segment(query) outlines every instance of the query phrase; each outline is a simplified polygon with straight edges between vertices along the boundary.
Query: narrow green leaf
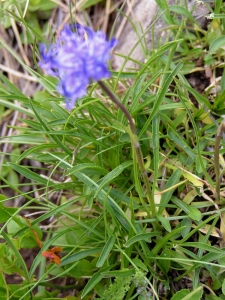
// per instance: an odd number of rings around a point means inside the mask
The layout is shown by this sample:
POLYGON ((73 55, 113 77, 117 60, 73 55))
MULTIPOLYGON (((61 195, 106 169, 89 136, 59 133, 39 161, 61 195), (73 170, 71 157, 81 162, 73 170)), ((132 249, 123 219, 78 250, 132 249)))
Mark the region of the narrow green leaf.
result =
POLYGON ((129 161, 125 162, 120 165, 107 174, 103 179, 101 183, 97 189, 95 193, 94 198, 96 198, 100 190, 102 190, 105 186, 109 184, 118 176, 122 173, 124 169, 132 165, 133 163, 132 161, 129 161))
POLYGON ((171 227, 170 222, 166 219, 160 214, 156 214, 156 217, 167 231, 170 232, 171 232, 171 227))
POLYGON ((213 52, 218 50, 222 47, 224 47, 225 43, 225 36, 221 36, 215 40, 210 44, 209 49, 210 52, 213 52))
POLYGON ((225 296, 225 280, 224 278, 222 285, 222 292, 225 296))
MULTIPOLYGON (((116 215, 122 226, 128 231, 130 230, 130 227, 136 232, 135 228, 119 205, 115 202, 113 198, 108 195, 103 189, 101 189, 98 195, 98 199, 102 205, 106 199, 107 199, 109 203, 112 207, 113 208, 116 215)), ((77 172, 73 174, 78 178, 84 183, 92 190, 95 191, 98 186, 98 184, 96 183, 86 175, 82 173, 78 172, 77 172)))
POLYGON ((188 215, 189 215, 190 218, 197 221, 200 221, 202 217, 202 215, 201 213, 197 208, 190 205, 188 205, 184 202, 179 199, 175 198, 177 197, 172 197, 171 199, 174 204, 175 204, 181 209, 188 215))
MULTIPOLYGON (((131 114, 133 114, 138 111, 138 109, 140 106, 140 100, 141 98, 144 93, 148 88, 160 75, 161 74, 161 70, 157 72, 153 75, 151 79, 147 80, 147 82, 143 87, 142 84, 142 80, 139 81, 141 81, 141 85, 137 84, 139 83, 138 81, 135 87, 134 85, 134 89, 136 89, 136 93, 133 95, 131 96, 133 97, 132 102, 132 107, 131 105, 130 110, 131 114)), ((140 78, 142 79, 143 77, 145 80, 145 76, 144 76, 140 78)), ((150 95, 153 96, 154 98, 154 95, 150 95)))
POLYGON ((225 256, 225 251, 221 251, 219 254, 217 251, 217 254, 214 250, 214 252, 210 252, 203 256, 200 260, 200 261, 207 262, 211 262, 215 260, 217 260, 222 257, 225 256))
POLYGON ((109 270, 114 266, 112 264, 111 266, 100 269, 98 272, 93 275, 86 285, 83 291, 81 298, 85 297, 94 287, 97 283, 101 281, 104 276, 104 272, 108 271, 109 270))
POLYGON ((124 72, 120 73, 116 71, 111 71, 112 76, 116 77, 117 79, 118 77, 118 73, 120 77, 119 78, 123 79, 122 78, 128 79, 132 78, 130 79, 135 79, 137 75, 137 72, 124 72))
POLYGON ((158 232, 149 232, 151 233, 146 233, 137 235, 129 239, 124 245, 125 247, 129 247, 133 244, 139 241, 143 241, 143 240, 147 242, 151 242, 150 241, 151 238, 156 236, 160 236, 160 233, 158 232))
POLYGON ((79 261, 86 257, 94 255, 102 250, 99 248, 94 248, 89 250, 84 250, 77 253, 66 258, 61 261, 60 266, 62 266, 79 261))
POLYGON ((11 92, 15 94, 14 98, 17 95, 21 97, 22 97, 26 98, 24 94, 12 83, 8 80, 6 76, 4 76, 0 71, 0 79, 10 88, 11 92))
POLYGON ((112 277, 117 277, 128 278, 126 277, 131 276, 135 274, 135 268, 131 268, 133 269, 128 269, 112 271, 106 271, 101 273, 105 275, 103 276, 112 277))
POLYGON ((221 254, 225 255, 225 252, 222 250, 217 248, 204 243, 198 242, 185 242, 187 243, 182 243, 180 244, 179 242, 179 246, 182 246, 186 248, 187 247, 191 247, 201 249, 205 251, 207 251, 213 253, 221 254))
POLYGON ((175 188, 172 187, 177 184, 179 182, 181 174, 182 173, 180 169, 177 169, 168 180, 165 186, 165 190, 169 189, 170 187, 170 190, 162 194, 161 200, 160 203, 162 206, 159 207, 158 214, 162 214, 164 208, 171 199, 175 188))
POLYGON ((26 177, 27 178, 34 181, 45 185, 49 183, 50 182, 53 184, 53 182, 47 180, 47 179, 44 178, 23 166, 17 165, 18 164, 8 162, 9 167, 10 166, 19 173, 26 177))
POLYGON ((161 267, 161 268, 166 276, 167 276, 171 266, 171 262, 170 258, 171 256, 171 252, 167 247, 162 251, 163 252, 159 255, 164 258, 169 258, 166 260, 159 260, 158 262, 161 267))
POLYGON ((25 150, 18 158, 16 162, 18 163, 29 155, 33 153, 34 152, 35 152, 45 149, 53 149, 57 147, 57 145, 52 143, 48 143, 46 144, 47 143, 43 144, 31 147, 31 148, 25 150))
POLYGON ((189 156, 194 160, 196 156, 194 152, 193 151, 184 140, 185 139, 182 139, 179 135, 174 133, 174 132, 170 130, 169 132, 168 130, 168 135, 173 142, 180 148, 184 150, 183 151, 187 153, 188 155, 189 156))
POLYGON ((184 237, 190 232, 192 224, 192 220, 190 218, 186 218, 181 221, 181 226, 185 226, 185 227, 181 232, 182 237, 184 237))
POLYGON ((101 253, 98 261, 96 265, 96 267, 101 268, 108 257, 110 252, 112 249, 115 242, 115 238, 112 236, 110 236, 103 249, 101 253))
POLYGON ((159 146, 159 138, 160 140, 159 134, 160 130, 159 129, 160 118, 159 114, 156 114, 153 119, 152 122, 152 146, 154 155, 153 156, 154 171, 153 184, 152 192, 153 196, 155 193, 155 189, 157 186, 158 177, 160 160, 159 157, 159 151, 160 153, 159 146))
POLYGON ((200 221, 202 218, 202 213, 196 208, 192 206, 189 206, 189 214, 190 218, 196 221, 200 221))
POLYGON ((184 83, 183 84, 183 88, 184 88, 193 95, 198 102, 200 107, 202 107, 202 105, 205 105, 210 111, 211 109, 211 105, 208 99, 203 96, 194 89, 191 86, 184 83))
MULTIPOLYGON (((33 134, 23 134, 15 136, 11 136, 7 137, 7 143, 20 144, 30 144, 32 145, 44 143, 46 142, 46 139, 43 137, 39 136, 36 131, 35 135, 33 134)), ((4 143, 5 141, 0 139, 0 143, 4 143)))
POLYGON ((174 236, 181 231, 184 227, 180 227, 176 229, 175 229, 171 232, 169 233, 160 240, 158 241, 156 245, 153 249, 152 251, 153 255, 157 255, 161 248, 162 249, 163 249, 168 241, 174 236))
POLYGON ((153 107, 152 112, 146 123, 142 129, 139 135, 139 137, 141 137, 148 127, 153 118, 159 110, 160 106, 163 101, 171 83, 174 79, 174 78, 178 73, 182 67, 183 66, 182 63, 178 63, 178 64, 169 75, 166 80, 164 84, 159 91, 157 95, 157 98, 153 107))
MULTIPOLYGON (((31 100, 30 103, 30 104, 37 118, 43 127, 46 131, 45 133, 46 133, 47 135, 50 130, 49 128, 38 113, 38 112, 34 106, 31 100)), ((57 136, 53 135, 52 134, 52 138, 56 143, 57 144, 58 144, 60 148, 64 150, 67 154, 72 155, 72 152, 65 146, 64 145, 57 136)))
POLYGON ((64 175, 65 176, 67 176, 74 173, 78 171, 83 171, 81 170, 88 171, 88 169, 92 170, 92 173, 94 169, 95 170, 102 174, 107 174, 107 170, 102 167, 99 166, 93 163, 82 163, 84 164, 80 164, 73 167, 68 170, 64 175))
POLYGON ((1 99, 2 98, 0 95, 0 105, 1 105, 8 108, 13 110, 16 111, 21 112, 21 113, 31 117, 34 117, 34 113, 32 111, 25 108, 21 106, 17 105, 13 102, 1 99))
POLYGON ((146 272, 150 271, 149 270, 147 265, 146 267, 146 264, 141 260, 137 257, 136 257, 132 259, 133 264, 137 267, 136 269, 138 268, 145 271, 146 272))
POLYGON ((174 12, 178 14, 183 15, 188 18, 190 18, 188 19, 194 23, 196 22, 196 21, 190 12, 185 8, 181 6, 175 5, 170 5, 169 7, 170 11, 174 12))
MULTIPOLYGON (((153 55, 152 54, 146 63, 143 66, 139 72, 137 77, 136 78, 137 81, 141 75, 145 73, 145 71, 151 63, 160 57, 167 51, 171 48, 175 46, 175 45, 180 43, 181 41, 182 43, 182 39, 178 39, 180 40, 176 40, 169 42, 166 43, 157 49, 157 53, 156 51, 153 55)), ((179 66, 179 70, 182 66, 182 65, 181 63, 179 66)))

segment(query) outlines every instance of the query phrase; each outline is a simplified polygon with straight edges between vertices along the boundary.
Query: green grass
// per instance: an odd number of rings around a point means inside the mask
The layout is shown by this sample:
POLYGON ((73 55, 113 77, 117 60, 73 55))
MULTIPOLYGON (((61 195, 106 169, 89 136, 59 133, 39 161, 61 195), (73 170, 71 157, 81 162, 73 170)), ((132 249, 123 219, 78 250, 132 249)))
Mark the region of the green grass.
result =
MULTIPOLYGON (((145 63, 139 63, 139 69, 126 72, 122 68, 104 83, 115 92, 134 120, 148 178, 147 184, 140 168, 139 158, 134 149, 134 137, 130 130, 128 120, 96 83, 89 87, 87 96, 77 102, 73 110, 69 112, 63 107, 64 100, 55 91, 56 79, 44 75, 37 67, 39 41, 51 41, 53 29, 48 25, 57 3, 49 1, 32 1, 28 2, 6 1, 1 3, 5 36, 0 37, 4 60, 3 64, 9 69, 0 74, 1 157, 0 234, 0 299, 20 300, 93 299, 137 299, 206 300, 225 299, 225 231, 224 156, 223 124, 225 85, 224 81, 225 7, 222 1, 216 0, 211 10, 215 18, 208 22, 207 28, 201 29, 183 4, 167 7, 166 1, 158 1, 167 29, 167 40, 155 42, 155 49, 147 49, 145 63), (60 265, 43 258, 42 253, 54 247, 62 247, 60 265), (13 74, 13 70, 30 77, 19 82, 13 74), (14 34, 15 40, 13 44, 7 37, 14 34), (25 258, 25 251, 30 254, 30 259, 25 258), (9 278, 15 279, 13 285, 9 278), (23 30, 18 30, 21 23, 23 30), (155 215, 152 200, 155 204, 155 215)), ((100 1, 85 1, 80 8, 84 16, 93 13, 90 7, 100 1)), ((105 10, 105 2, 101 1, 101 9, 105 10)), ((146 32, 139 39, 139 43, 144 39, 146 32)), ((67 13, 74 9, 72 4, 67 13)))

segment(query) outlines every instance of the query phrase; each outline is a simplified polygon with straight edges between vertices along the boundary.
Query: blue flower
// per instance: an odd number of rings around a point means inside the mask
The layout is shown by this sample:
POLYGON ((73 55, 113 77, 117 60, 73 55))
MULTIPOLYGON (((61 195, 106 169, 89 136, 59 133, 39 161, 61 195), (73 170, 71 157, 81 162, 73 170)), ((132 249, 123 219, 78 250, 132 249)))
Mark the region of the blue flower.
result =
POLYGON ((47 48, 46 45, 42 44, 40 46, 41 61, 39 62, 39 66, 44 69, 48 75, 57 76, 60 80, 56 90, 65 97, 67 110, 73 108, 76 100, 86 94, 87 85, 93 80, 98 81, 104 78, 110 78, 110 73, 108 69, 107 62, 110 57, 110 51, 117 43, 115 39, 107 41, 104 33, 99 31, 98 32, 94 32, 90 29, 77 24, 65 26, 56 42, 47 48))

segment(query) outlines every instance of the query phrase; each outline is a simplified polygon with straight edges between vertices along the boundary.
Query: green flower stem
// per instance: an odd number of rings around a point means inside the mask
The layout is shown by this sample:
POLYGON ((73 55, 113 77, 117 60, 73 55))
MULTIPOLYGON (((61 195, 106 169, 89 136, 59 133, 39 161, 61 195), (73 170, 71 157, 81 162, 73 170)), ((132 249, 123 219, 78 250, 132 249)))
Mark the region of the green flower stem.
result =
POLYGON ((218 203, 220 203, 220 182, 221 180, 220 175, 220 171, 219 154, 220 142, 222 138, 225 131, 225 118, 221 123, 219 127, 218 128, 215 141, 214 154, 214 162, 216 178, 216 189, 215 198, 218 203))
POLYGON ((151 207, 152 217, 154 218, 156 214, 155 204, 150 185, 146 169, 145 168, 144 161, 137 134, 136 128, 132 118, 129 112, 126 108, 119 100, 115 94, 101 81, 98 81, 99 84, 102 89, 110 98, 122 111, 127 118, 128 119, 131 131, 130 132, 131 143, 135 153, 136 153, 137 160, 143 179, 147 191, 146 195, 149 203, 150 203, 151 207))

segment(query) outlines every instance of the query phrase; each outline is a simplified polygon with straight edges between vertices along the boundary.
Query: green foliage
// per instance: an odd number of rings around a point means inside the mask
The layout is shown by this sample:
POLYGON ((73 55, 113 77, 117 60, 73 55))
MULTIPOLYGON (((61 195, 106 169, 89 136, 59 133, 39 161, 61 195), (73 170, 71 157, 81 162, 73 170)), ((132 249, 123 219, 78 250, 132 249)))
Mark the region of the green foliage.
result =
MULTIPOLYGON (((215 17, 205 29, 201 29, 186 6, 177 5, 169 6, 166 0, 157 1, 166 23, 166 40, 155 41, 154 49, 149 49, 144 63, 138 63, 140 69, 114 71, 111 79, 107 80, 107 86, 114 90, 134 120, 144 160, 145 173, 141 172, 128 122, 124 115, 99 88, 97 84, 90 85, 87 96, 79 100, 71 112, 64 109, 63 100, 55 91, 57 80, 39 73, 36 62, 31 68, 24 61, 24 56, 0 37, 0 44, 22 71, 33 79, 30 83, 33 93, 31 97, 9 80, 9 73, 0 74, 0 116, 10 128, 10 135, 1 138, 5 153, 1 152, 1 169, 0 222, 2 226, 0 232, 0 299, 6 295, 10 299, 52 299, 135 299, 207 299, 225 299, 224 196, 223 179, 221 186, 221 202, 216 197, 214 150, 217 128, 225 111, 224 30, 225 4, 217 0, 214 6, 215 17), (53 247, 61 247, 63 251, 55 252, 62 261, 59 265, 42 256, 43 251, 51 251, 53 247), (7 279, 17 273, 23 283, 17 284, 8 284, 7 279), (36 251, 36 255, 28 263, 22 251, 36 251), (189 289, 181 289, 178 281, 186 279, 190 283, 189 289), (7 123, 13 113, 17 118, 16 123, 7 123), (152 215, 152 199, 154 199, 156 214, 152 215), (147 187, 149 183, 151 191, 151 198, 147 187), (147 184, 143 179, 147 173, 147 184)), ((56 1, 33 0, 28 2, 24 1, 3 1, 1 5, 2 21, 6 29, 12 26, 13 19, 24 27, 19 33, 22 48, 26 51, 26 44, 32 44, 33 57, 39 56, 36 43, 52 34, 48 24, 49 20, 58 10, 51 10, 57 6, 56 1)), ((224 140, 219 151, 219 169, 224 169, 224 140)), ((85 9, 101 1, 82 1, 81 9, 85 9)), ((103 0, 99 5, 105 6, 103 0)))
MULTIPOLYGON (((8 221, 17 211, 17 209, 15 208, 10 207, 6 207, 3 203, 0 203, 0 223, 4 223, 8 221)), ((1 194, 0 196, 2 196, 1 194)), ((3 198, 5 198, 4 196, 3 198)))
MULTIPOLYGON (((3 243, 0 248, 1 258, 1 269, 7 274, 11 274, 18 273, 23 276, 24 274, 20 268, 21 265, 14 253, 12 249, 8 247, 9 246, 5 243, 3 243)), ((17 246, 17 241, 13 239, 13 243, 17 246)))
POLYGON ((139 294, 138 299, 150 299, 152 298, 152 294, 150 293, 150 289, 148 287, 149 282, 148 281, 145 275, 147 275, 139 270, 138 269, 133 277, 133 281, 136 288, 136 289, 138 296, 139 294))
MULTIPOLYGON (((26 0, 21 0, 17 1, 13 0, 6 0, 8 1, 4 1, 0 4, 0 8, 1 22, 4 26, 6 28, 10 27, 12 24, 10 18, 11 14, 15 14, 17 16, 21 15, 21 11, 26 12, 26 16, 25 20, 29 23, 26 23, 34 27, 33 29, 38 31, 36 32, 41 33, 41 31, 38 20, 38 15, 35 13, 38 11, 42 11, 46 13, 45 18, 48 14, 50 18, 50 16, 51 10, 57 6, 57 5, 54 1, 36 0, 30 0, 28 6, 26 6, 27 2, 26 0)), ((24 41, 24 35, 21 35, 21 40, 24 41)))
MULTIPOLYGON (((36 246, 38 246, 35 235, 34 236, 34 231, 36 232, 39 239, 41 240, 42 238, 42 232, 38 226, 37 224, 36 224, 32 226, 32 230, 31 228, 26 230, 26 232, 18 238, 17 242, 19 243, 19 248, 30 249, 28 248, 33 248, 36 246)), ((16 216, 7 223, 7 231, 9 235, 9 236, 13 237, 19 230, 25 227, 28 227, 26 220, 19 216, 16 216)))
POLYGON ((196 300, 201 300, 202 294, 202 289, 201 287, 197 289, 196 290, 196 291, 190 292, 190 290, 186 289, 184 289, 176 293, 171 299, 172 300, 184 300, 193 299, 193 297, 194 296, 196 300), (194 292, 194 294, 192 293, 194 292))
POLYGON ((103 300, 111 299, 114 300, 122 300, 126 294, 130 287, 132 277, 128 277, 126 278, 115 278, 114 282, 110 285, 106 291, 104 291, 103 296, 100 298, 103 300))
POLYGON ((201 300, 202 295, 203 291, 202 292, 202 287, 198 287, 197 289, 191 292, 187 289, 183 289, 183 290, 177 292, 171 299, 172 300, 188 300, 192 299, 201 300))

